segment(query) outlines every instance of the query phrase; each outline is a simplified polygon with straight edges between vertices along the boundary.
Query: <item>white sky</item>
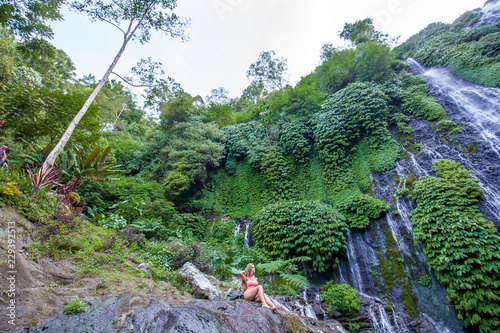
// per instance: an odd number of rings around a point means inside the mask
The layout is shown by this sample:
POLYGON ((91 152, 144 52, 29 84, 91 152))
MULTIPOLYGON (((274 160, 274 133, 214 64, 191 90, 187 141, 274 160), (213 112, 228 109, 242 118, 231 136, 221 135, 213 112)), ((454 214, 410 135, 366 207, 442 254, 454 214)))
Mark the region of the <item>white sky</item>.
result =
MULTIPOLYGON (((185 42, 156 34, 152 40, 143 46, 139 44, 130 44, 116 67, 115 72, 125 75, 140 59, 149 57, 162 63, 167 76, 174 78, 188 92, 193 95, 207 96, 212 88, 225 87, 230 93, 230 97, 237 97, 250 82, 246 77, 246 72, 252 62, 256 61, 261 51, 274 50, 277 55, 287 60, 291 84, 312 71, 319 63, 320 48, 325 42, 340 46, 345 44, 337 37, 345 22, 351 23, 369 17, 373 18, 378 28, 392 37, 399 36, 402 42, 429 24, 437 21, 450 23, 466 11, 481 7, 486 0, 354 0, 348 1, 328 0, 178 0, 177 14, 193 19, 187 30, 191 41, 185 42)), ((64 21, 51 23, 55 33, 53 44, 67 53, 75 64, 77 77, 91 73, 101 79, 121 44, 122 38, 121 32, 106 23, 88 21, 85 15, 64 11, 64 21)))

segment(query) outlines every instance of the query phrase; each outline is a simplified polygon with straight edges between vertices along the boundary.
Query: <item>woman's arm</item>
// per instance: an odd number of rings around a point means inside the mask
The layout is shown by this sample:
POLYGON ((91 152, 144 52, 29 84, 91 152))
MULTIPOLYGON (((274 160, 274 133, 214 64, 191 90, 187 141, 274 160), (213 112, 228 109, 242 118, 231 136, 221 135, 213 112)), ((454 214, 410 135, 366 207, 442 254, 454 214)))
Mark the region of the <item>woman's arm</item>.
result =
POLYGON ((246 283, 247 281, 247 279, 243 273, 243 271, 241 271, 240 270, 239 275, 244 282, 246 283))

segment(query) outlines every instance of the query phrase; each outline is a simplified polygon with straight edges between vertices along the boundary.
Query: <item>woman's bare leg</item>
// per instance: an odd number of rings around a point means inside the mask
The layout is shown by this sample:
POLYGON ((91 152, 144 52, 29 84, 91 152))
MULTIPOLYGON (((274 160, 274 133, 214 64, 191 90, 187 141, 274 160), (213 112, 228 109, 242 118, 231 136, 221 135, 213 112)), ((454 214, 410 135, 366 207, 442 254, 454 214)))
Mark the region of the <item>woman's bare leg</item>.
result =
POLYGON ((275 309, 276 309, 275 305, 274 305, 266 294, 264 294, 265 300, 269 307, 274 310, 275 309))
POLYGON ((249 300, 260 301, 264 307, 269 307, 267 304, 263 290, 263 287, 260 285, 256 287, 251 289, 244 293, 244 298, 245 300, 249 300))
POLYGON ((254 288, 252 288, 248 290, 244 293, 244 299, 246 300, 253 301, 258 295, 258 287, 254 288))
MULTIPOLYGON (((266 303, 268 307, 274 310, 276 309, 275 305, 272 303, 268 296, 264 293, 265 305, 266 303)), ((259 295, 256 295, 255 301, 257 302, 261 302, 260 297, 259 299, 259 295)))

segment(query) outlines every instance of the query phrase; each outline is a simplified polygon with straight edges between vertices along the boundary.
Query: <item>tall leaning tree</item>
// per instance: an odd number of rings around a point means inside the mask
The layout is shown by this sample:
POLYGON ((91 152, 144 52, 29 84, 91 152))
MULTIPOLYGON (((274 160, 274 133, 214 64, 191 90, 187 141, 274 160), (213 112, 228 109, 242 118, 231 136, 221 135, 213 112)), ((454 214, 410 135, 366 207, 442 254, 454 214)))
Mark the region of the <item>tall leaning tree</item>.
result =
POLYGON ((188 19, 182 19, 175 14, 174 10, 177 6, 177 0, 113 0, 109 1, 95 0, 82 0, 80 1, 73 1, 70 5, 72 9, 81 12, 86 13, 92 21, 101 21, 110 24, 119 30, 123 35, 123 41, 119 50, 111 64, 101 80, 70 124, 55 147, 47 157, 43 166, 44 170, 48 170, 52 168, 58 155, 61 153, 76 127, 112 73, 116 65, 130 41, 137 41, 142 44, 146 43, 150 40, 152 32, 156 30, 164 34, 185 39, 185 28, 188 23, 188 19))

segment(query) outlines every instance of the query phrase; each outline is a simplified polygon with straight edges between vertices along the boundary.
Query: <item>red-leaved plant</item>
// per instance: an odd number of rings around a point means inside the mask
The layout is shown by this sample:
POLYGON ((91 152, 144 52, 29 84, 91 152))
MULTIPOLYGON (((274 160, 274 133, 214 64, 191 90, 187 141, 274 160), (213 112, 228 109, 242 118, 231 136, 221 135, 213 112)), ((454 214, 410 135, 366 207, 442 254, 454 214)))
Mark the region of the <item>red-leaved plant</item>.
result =
POLYGON ((56 170, 51 168, 44 170, 43 164, 37 171, 33 165, 32 168, 27 168, 27 172, 32 188, 31 198, 33 198, 38 191, 44 188, 50 187, 58 185, 58 181, 54 179, 58 173, 60 169, 56 170))
POLYGON ((67 184, 59 184, 58 191, 61 195, 58 198, 58 202, 62 203, 62 204, 71 209, 73 209, 73 205, 71 199, 70 200, 70 195, 75 186, 78 180, 74 179, 67 184))

